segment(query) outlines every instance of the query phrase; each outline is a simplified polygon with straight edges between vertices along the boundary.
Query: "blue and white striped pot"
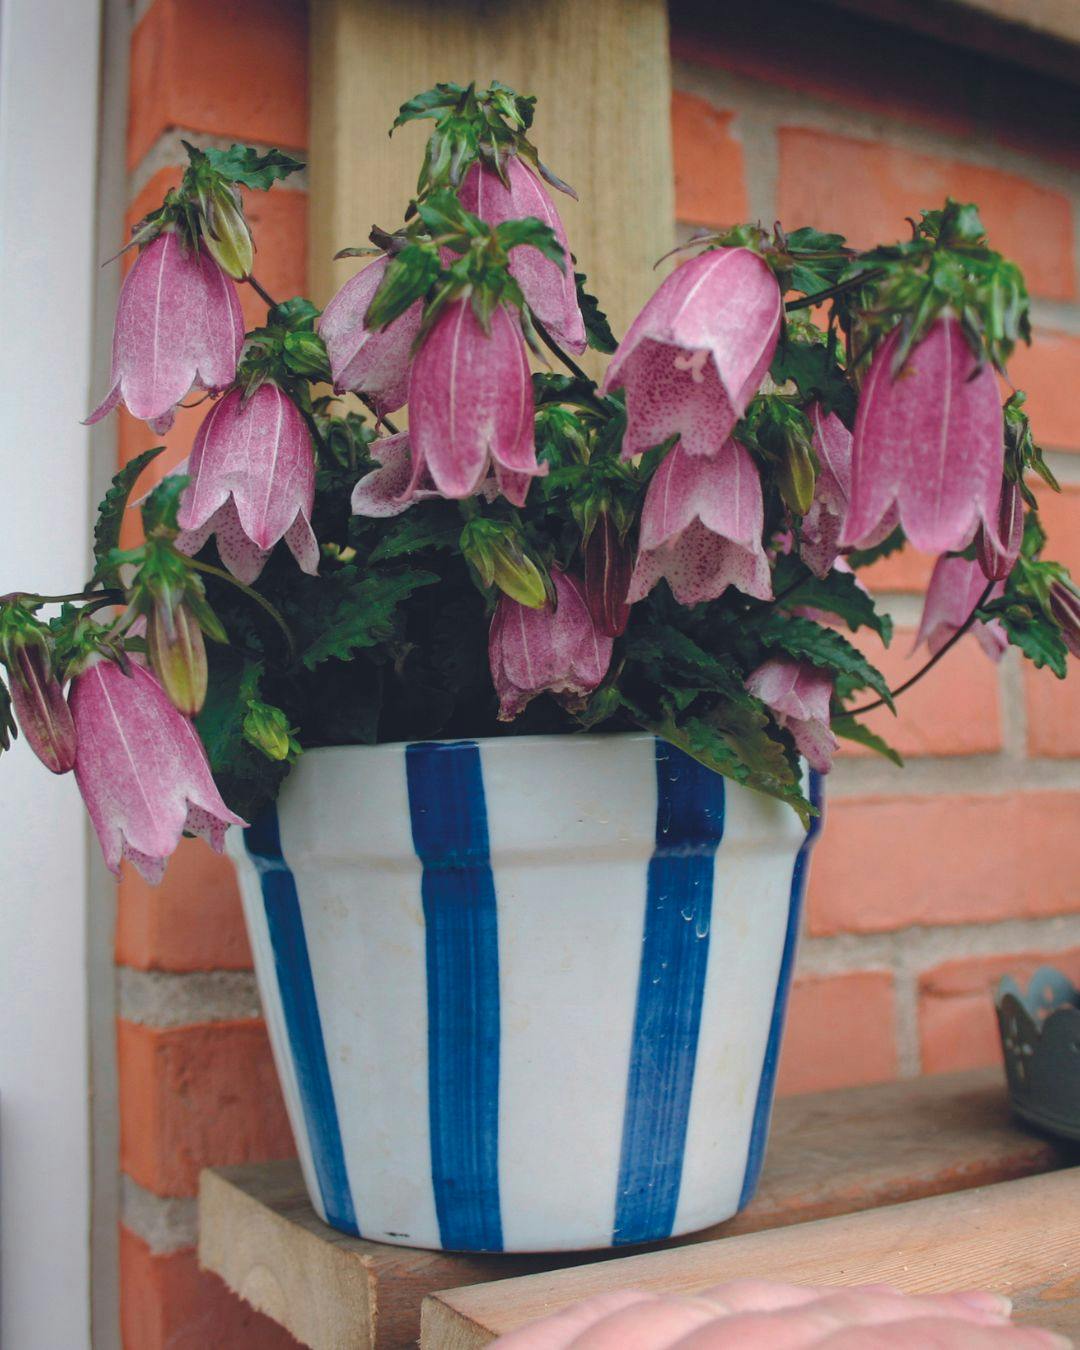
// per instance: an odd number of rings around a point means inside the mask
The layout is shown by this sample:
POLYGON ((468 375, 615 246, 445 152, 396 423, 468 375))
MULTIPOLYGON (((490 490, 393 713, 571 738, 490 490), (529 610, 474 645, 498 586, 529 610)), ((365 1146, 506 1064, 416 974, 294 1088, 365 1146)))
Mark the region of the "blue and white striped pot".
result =
POLYGON ((302 756, 274 810, 246 832, 230 831, 264 1008, 307 1187, 317 1212, 338 1229, 383 1242, 468 1251, 566 1250, 638 1243, 696 1230, 732 1215, 750 1199, 760 1172, 811 841, 788 807, 726 781, 661 741, 634 735, 529 737, 319 749, 302 756))

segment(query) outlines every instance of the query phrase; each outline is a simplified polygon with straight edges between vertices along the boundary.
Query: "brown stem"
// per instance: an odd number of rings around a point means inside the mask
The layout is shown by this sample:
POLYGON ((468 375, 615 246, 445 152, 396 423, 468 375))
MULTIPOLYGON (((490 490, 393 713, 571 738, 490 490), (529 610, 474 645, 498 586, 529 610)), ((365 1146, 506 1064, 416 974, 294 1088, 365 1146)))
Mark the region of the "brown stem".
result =
MULTIPOLYGON (((921 680, 969 630, 976 620, 978 611, 989 597, 995 583, 992 579, 987 584, 977 601, 972 611, 964 622, 938 651, 914 674, 895 689, 889 692, 894 699, 921 680)), ((854 716, 866 713, 886 704, 885 698, 879 698, 857 708, 844 710, 844 716, 854 716)))
POLYGON ((884 274, 884 270, 879 268, 858 275, 815 294, 787 302, 784 309, 788 312, 817 305, 864 284, 876 280, 884 274))
POLYGON ((559 345, 551 336, 537 317, 533 313, 532 318, 533 327, 544 344, 566 367, 575 377, 589 384, 594 383, 586 373, 559 345))
POLYGON ((391 434, 397 434, 399 429, 391 419, 383 415, 379 414, 371 397, 360 392, 358 396, 363 404, 364 404, 376 419, 377 423, 385 426, 391 434))
POLYGON ((257 280, 253 275, 249 275, 246 279, 247 283, 252 287, 268 307, 268 308, 273 309, 277 307, 277 303, 273 298, 257 280))

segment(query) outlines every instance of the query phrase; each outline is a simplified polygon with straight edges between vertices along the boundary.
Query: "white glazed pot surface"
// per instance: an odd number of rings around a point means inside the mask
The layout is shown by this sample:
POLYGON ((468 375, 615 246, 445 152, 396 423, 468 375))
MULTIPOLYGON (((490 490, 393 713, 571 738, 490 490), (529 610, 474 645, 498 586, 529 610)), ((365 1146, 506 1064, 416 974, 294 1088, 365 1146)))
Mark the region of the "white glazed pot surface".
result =
POLYGON ((733 1215, 751 1197, 761 1166, 811 842, 788 807, 731 783, 649 735, 538 737, 319 749, 302 756, 274 810, 246 832, 230 831, 266 1019, 307 1186, 315 1209, 335 1227, 378 1241, 456 1250, 563 1250, 639 1243, 698 1229, 733 1215))

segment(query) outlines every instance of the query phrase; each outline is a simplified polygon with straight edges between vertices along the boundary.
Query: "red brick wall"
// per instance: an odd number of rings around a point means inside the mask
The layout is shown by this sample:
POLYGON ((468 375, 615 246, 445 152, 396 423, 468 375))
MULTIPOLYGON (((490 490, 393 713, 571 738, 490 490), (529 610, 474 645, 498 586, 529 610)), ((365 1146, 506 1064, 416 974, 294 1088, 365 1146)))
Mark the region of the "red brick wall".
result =
MULTIPOLYGON (((903 775, 864 754, 849 754, 830 780, 830 819, 812 870, 808 919, 781 1076, 781 1090, 796 1092, 989 1063, 997 1057, 988 991, 1001 971, 1026 971, 1046 956, 1080 967, 1080 685, 1022 671, 1011 654, 997 670, 968 642, 903 701, 903 720, 888 732, 910 761, 903 775)), ((1074 408, 1080 363, 1074 211, 1080 196, 1080 157, 1067 133, 1077 112, 1053 85, 811 3, 764 0, 741 18, 733 6, 673 5, 674 139, 679 222, 688 228, 752 217, 840 228, 858 243, 903 235, 903 216, 952 193, 979 198, 995 240, 1024 264, 1035 298, 1038 345, 1015 362, 1015 379, 1030 391, 1034 421, 1068 489, 1045 506, 1056 555, 1080 568, 1080 421, 1074 408)), ((274 1350, 294 1342, 197 1269, 194 1251, 196 1184, 201 1166, 284 1156, 292 1147, 261 1021, 238 900, 228 866, 198 843, 185 843, 156 891, 127 869, 120 887, 117 943, 124 1220, 121 1245, 123 1326, 126 1350, 274 1350)), ((303 150, 307 139, 305 8, 298 0, 154 0, 137 8, 133 33, 128 152, 131 220, 145 214, 177 176, 183 136, 303 150)), ((273 294, 292 295, 304 288, 306 197, 302 176, 254 201, 258 274, 273 294)), ((888 593, 900 630, 882 667, 901 680, 930 560, 917 556, 875 567, 873 582, 888 593)), ((179 416, 162 470, 186 455, 201 412, 179 416)), ((122 459, 157 441, 143 425, 125 417, 118 433, 122 459)), ((249 324, 263 312, 250 291, 243 299, 249 324)))

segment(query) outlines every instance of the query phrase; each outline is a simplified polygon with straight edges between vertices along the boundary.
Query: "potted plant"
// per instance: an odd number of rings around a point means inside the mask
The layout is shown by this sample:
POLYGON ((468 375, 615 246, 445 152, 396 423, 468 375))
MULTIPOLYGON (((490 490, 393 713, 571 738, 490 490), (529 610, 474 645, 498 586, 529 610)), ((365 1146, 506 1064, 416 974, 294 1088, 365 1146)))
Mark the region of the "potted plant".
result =
POLYGON ((933 662, 970 629, 996 658, 1007 642, 1064 677, 1067 650, 1080 651, 1080 599, 1063 567, 1046 559, 1029 472, 1053 486, 1016 391, 1002 404, 998 379, 1016 342, 1030 337, 1022 275, 989 247, 974 205, 924 211, 907 242, 857 253, 836 234, 745 225, 695 239, 619 343, 576 266, 548 186, 568 193, 528 140, 534 102, 506 88, 444 84, 405 103, 396 122, 434 120, 415 195, 398 230, 372 230, 370 259, 321 313, 306 298, 274 299, 258 284, 239 189, 264 190, 300 166, 282 153, 191 148, 183 181, 137 229, 114 332, 113 387, 92 420, 121 402, 160 432, 194 389, 207 407, 188 460, 141 499, 144 542, 122 550, 119 524, 153 449, 122 468, 100 508, 92 581, 66 597, 19 592, 0 602, 4 740, 18 728, 50 770, 74 772, 111 869, 124 857, 155 881, 184 831, 235 857, 272 1041, 313 1205, 332 1225, 382 1241, 469 1250, 570 1248, 649 1241, 724 1219, 750 1198, 761 1163, 809 853, 838 736, 900 759, 859 717, 896 694, 842 629, 891 634, 856 570, 908 542, 938 555, 920 635, 933 662), (235 284, 251 284, 268 305, 265 325, 244 334, 235 284), (599 384, 577 363, 587 347, 612 357, 599 384))

